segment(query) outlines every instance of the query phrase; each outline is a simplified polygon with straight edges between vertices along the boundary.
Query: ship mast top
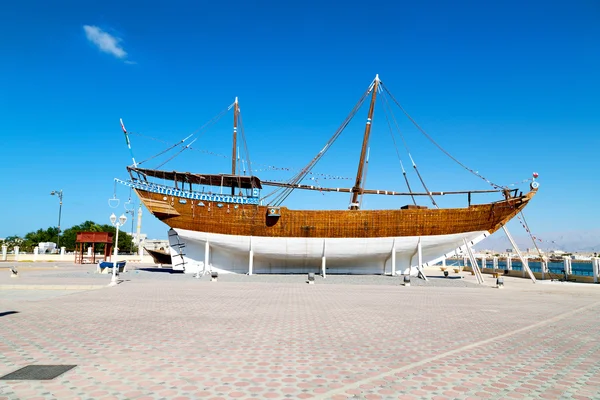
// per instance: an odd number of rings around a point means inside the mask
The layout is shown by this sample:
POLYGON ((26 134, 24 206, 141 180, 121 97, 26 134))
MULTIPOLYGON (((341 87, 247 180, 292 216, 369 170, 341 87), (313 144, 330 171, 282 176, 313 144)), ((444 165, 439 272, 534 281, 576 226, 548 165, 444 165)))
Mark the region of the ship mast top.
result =
MULTIPOLYGON (((234 103, 234 111, 233 132, 232 155, 232 167, 231 174, 236 176, 236 172, 237 146, 237 129, 239 113, 238 98, 236 95, 234 103)), ((232 186, 232 196, 235 190, 232 186)))
POLYGON ((364 134, 362 147, 355 184, 352 189, 352 194, 350 206, 350 210, 359 210, 358 196, 363 191, 363 178, 365 162, 368 146, 371 129, 371 125, 376 99, 376 97, 380 82, 379 75, 377 74, 371 86, 372 94, 369 111, 364 134))
POLYGON ((238 97, 235 97, 234 106, 234 112, 233 131, 232 164, 232 169, 231 174, 234 175, 236 174, 236 162, 237 154, 236 150, 237 146, 237 132, 238 120, 239 110, 238 101, 238 97))

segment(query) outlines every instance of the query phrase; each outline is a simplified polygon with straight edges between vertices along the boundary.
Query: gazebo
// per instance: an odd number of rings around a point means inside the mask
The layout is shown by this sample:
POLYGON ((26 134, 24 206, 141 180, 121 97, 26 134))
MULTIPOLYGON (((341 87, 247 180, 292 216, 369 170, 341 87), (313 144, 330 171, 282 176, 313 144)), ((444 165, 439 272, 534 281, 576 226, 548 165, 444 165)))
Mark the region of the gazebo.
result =
POLYGON ((113 233, 107 232, 77 232, 76 242, 75 263, 78 264, 83 264, 85 260, 91 263, 96 263, 95 244, 100 243, 105 244, 104 251, 104 261, 109 261, 113 244, 113 233), (91 243, 92 253, 91 257, 84 255, 84 248, 87 248, 91 243))

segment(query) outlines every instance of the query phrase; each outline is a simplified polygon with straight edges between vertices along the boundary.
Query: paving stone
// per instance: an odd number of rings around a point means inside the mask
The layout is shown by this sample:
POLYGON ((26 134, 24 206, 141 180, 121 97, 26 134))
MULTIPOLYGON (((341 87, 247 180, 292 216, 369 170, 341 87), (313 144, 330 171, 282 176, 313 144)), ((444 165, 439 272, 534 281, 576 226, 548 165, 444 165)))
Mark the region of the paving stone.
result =
MULTIPOLYGON (((33 364, 71 364, 79 366, 51 381, 0 381, 0 399, 63 398, 169 399, 176 398, 353 398, 357 399, 394 398, 593 398, 600 390, 600 343, 594 335, 600 328, 600 285, 566 285, 536 284, 508 276, 502 291, 487 286, 479 287, 469 275, 461 279, 430 279, 430 284, 416 280, 410 288, 403 287, 397 278, 378 276, 329 276, 310 286, 305 284, 305 276, 220 276, 217 283, 184 275, 133 271, 121 275, 126 281, 115 287, 91 290, 58 291, 53 295, 22 294, 16 299, 0 289, 1 308, 19 312, 0 316, 0 375, 33 364)), ((110 276, 91 274, 84 267, 63 266, 57 271, 24 271, 19 281, 25 284, 86 285, 110 282, 110 276)), ((0 286, 9 280, 0 275, 0 286)))

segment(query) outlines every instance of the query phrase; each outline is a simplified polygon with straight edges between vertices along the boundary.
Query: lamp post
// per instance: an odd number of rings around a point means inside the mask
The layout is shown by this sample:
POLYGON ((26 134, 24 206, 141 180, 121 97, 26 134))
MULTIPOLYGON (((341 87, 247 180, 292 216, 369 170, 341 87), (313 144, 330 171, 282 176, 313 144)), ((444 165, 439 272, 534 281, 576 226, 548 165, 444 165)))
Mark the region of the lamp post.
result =
POLYGON ((119 228, 127 221, 127 217, 123 214, 119 217, 118 222, 114 212, 110 217, 111 224, 116 227, 116 236, 115 241, 114 256, 112 276, 110 286, 113 286, 117 284, 117 270, 118 244, 119 228))
POLYGON ((133 253, 133 238, 134 220, 134 209, 130 209, 132 210, 127 210, 126 209, 125 214, 131 214, 131 240, 129 248, 130 248, 130 253, 133 253))
POLYGON ((61 227, 60 229, 61 221, 61 217, 62 207, 63 201, 62 203, 63 197, 63 193, 62 189, 58 191, 53 191, 49 194, 53 195, 57 195, 59 199, 59 207, 58 226, 57 245, 57 249, 60 253, 60 244, 59 246, 61 227))

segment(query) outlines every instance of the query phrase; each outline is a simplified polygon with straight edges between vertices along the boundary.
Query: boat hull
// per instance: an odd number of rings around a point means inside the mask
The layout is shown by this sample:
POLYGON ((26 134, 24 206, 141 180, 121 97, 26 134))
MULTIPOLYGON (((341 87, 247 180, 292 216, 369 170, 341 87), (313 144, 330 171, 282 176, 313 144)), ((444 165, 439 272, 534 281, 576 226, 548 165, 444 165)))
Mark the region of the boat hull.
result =
POLYGON ((153 259, 154 263, 161 265, 170 265, 172 261, 171 258, 171 254, 166 252, 145 248, 144 249, 153 259))
POLYGON ((135 187, 136 192, 150 212, 173 229, 170 234, 172 262, 173 268, 192 272, 211 270, 236 273, 300 273, 322 271, 323 264, 327 273, 379 274, 384 273, 416 273, 415 267, 434 263, 453 254, 467 241, 471 247, 498 229, 520 211, 534 195, 536 191, 492 203, 473 205, 463 208, 440 209, 408 208, 384 210, 293 210, 283 207, 275 209, 254 204, 241 204, 222 201, 204 201, 194 197, 194 192, 177 191, 180 195, 160 193, 135 187))
POLYGON ((226 235, 175 229, 176 235, 171 230, 170 239, 173 269, 191 273, 206 271, 245 274, 249 273, 270 274, 321 272, 324 266, 327 274, 417 274, 419 262, 419 246, 421 249, 421 266, 433 265, 443 258, 454 255, 457 249, 464 246, 465 239, 471 246, 488 236, 488 232, 482 231, 446 235, 374 238, 281 238, 226 235), (182 249, 181 243, 186 244, 182 249))

